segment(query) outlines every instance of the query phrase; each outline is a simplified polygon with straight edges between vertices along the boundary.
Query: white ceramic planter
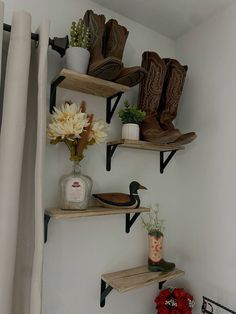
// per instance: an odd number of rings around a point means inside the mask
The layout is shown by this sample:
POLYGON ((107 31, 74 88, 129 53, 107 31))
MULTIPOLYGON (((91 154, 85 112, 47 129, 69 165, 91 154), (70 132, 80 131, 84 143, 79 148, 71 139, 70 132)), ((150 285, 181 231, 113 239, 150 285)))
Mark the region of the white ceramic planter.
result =
POLYGON ((88 67, 89 64, 90 54, 88 50, 80 47, 69 47, 66 52, 66 58, 67 68, 69 69, 86 75, 88 67))
POLYGON ((137 124, 129 123, 127 124, 123 124, 122 131, 122 139, 139 140, 139 125, 137 124))

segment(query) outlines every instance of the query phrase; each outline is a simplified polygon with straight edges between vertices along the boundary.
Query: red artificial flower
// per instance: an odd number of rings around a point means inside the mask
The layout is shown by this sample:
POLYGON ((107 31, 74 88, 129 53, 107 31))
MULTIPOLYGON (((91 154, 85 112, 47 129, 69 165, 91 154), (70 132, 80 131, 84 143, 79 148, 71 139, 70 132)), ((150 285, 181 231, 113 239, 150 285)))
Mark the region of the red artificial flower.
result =
POLYGON ((155 302, 158 306, 165 306, 166 299, 167 301, 171 296, 171 291, 169 289, 165 289, 165 290, 160 291, 159 295, 156 297, 155 302))
POLYGON ((180 298, 176 298, 177 304, 177 308, 181 309, 181 310, 185 308, 189 308, 189 304, 187 298, 185 297, 178 297, 180 298))
POLYGON ((185 309, 180 313, 185 314, 192 314, 192 310, 188 308, 189 309, 185 309))
POLYGON ((156 313, 160 314, 158 313, 163 314, 170 314, 173 312, 169 312, 171 311, 165 306, 160 307, 158 308, 158 312, 156 313))
POLYGON ((172 293, 175 298, 184 297, 185 297, 186 292, 183 290, 185 289, 175 288, 172 293))
POLYGON ((173 314, 181 314, 181 311, 178 309, 172 309, 170 313, 173 314))
POLYGON ((186 291, 186 298, 190 300, 191 301, 193 301, 193 297, 188 293, 186 291))
POLYGON ((185 290, 181 288, 177 288, 173 289, 168 289, 162 290, 155 300, 157 312, 159 314, 192 314, 192 310, 189 304, 189 300, 193 302, 193 297, 187 292, 185 292, 185 290))
POLYGON ((163 306, 165 306, 166 298, 159 298, 155 300, 156 305, 160 307, 163 306))
POLYGON ((159 295, 167 298, 171 296, 172 294, 170 289, 166 289, 161 291, 160 291, 159 295))

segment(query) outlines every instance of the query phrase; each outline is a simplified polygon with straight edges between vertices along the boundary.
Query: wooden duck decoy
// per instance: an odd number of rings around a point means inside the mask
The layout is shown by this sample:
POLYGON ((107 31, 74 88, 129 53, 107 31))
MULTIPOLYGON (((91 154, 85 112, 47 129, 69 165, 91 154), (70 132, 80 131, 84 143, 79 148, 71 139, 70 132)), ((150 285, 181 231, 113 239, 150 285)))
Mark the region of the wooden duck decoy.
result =
POLYGON ((129 186, 130 194, 120 193, 109 193, 93 194, 93 195, 102 206, 109 208, 139 208, 140 204, 140 199, 138 193, 138 189, 143 189, 147 190, 148 189, 135 181, 132 181, 129 186))

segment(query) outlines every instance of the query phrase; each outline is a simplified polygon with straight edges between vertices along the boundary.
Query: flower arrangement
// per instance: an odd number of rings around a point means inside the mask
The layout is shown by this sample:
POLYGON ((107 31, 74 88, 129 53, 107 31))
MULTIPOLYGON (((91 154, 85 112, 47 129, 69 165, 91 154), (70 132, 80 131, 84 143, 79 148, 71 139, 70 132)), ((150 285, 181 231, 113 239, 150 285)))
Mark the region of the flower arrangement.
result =
POLYGON ((90 31, 89 27, 87 27, 83 20, 84 19, 79 19, 78 23, 77 23, 73 21, 70 30, 70 46, 73 47, 81 47, 87 49, 89 48, 90 35, 90 31))
POLYGON ((119 110, 118 114, 123 124, 133 123, 136 124, 140 124, 144 119, 146 115, 146 113, 145 112, 140 110, 136 105, 133 105, 129 104, 128 100, 125 100, 124 103, 124 108, 119 110))
POLYGON ((55 145, 60 142, 62 142, 66 144, 70 152, 70 160, 75 161, 80 161, 84 158, 83 151, 90 145, 98 144, 104 141, 107 135, 107 127, 106 123, 100 120, 94 120, 93 114, 86 114, 86 107, 84 101, 80 105, 73 103, 69 103, 67 102, 59 107, 54 109, 55 110, 51 116, 51 120, 48 127, 48 138, 50 139, 50 143, 55 145))
POLYGON ((163 228, 164 220, 158 218, 159 213, 158 210, 154 210, 149 213, 143 214, 142 213, 141 217, 144 227, 148 232, 149 245, 148 266, 149 271, 154 272, 160 271, 165 272, 170 272, 175 268, 175 264, 171 262, 166 261, 163 256, 164 230, 164 226, 163 228))
POLYGON ((161 235, 164 231, 164 220, 160 219, 158 210, 153 210, 153 211, 141 215, 141 219, 144 227, 148 232, 148 234, 160 233, 161 235))
POLYGON ((193 297, 187 292, 184 289, 180 288, 167 288, 169 289, 162 290, 156 298, 155 300, 157 312, 159 314, 191 314, 192 312, 192 308, 194 307, 195 303, 193 297))

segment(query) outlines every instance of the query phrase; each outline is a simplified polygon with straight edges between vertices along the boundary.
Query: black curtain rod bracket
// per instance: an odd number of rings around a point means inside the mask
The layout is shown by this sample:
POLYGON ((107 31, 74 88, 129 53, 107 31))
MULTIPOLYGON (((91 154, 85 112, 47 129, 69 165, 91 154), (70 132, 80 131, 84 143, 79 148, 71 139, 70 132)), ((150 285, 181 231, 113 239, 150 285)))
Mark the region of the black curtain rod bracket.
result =
MULTIPOLYGON (((53 50, 57 51, 60 55, 62 57, 65 55, 66 51, 69 46, 69 40, 68 36, 66 36, 61 38, 55 37, 53 39, 49 38, 49 44, 53 50)), ((39 35, 35 33, 31 33, 31 39, 35 41, 35 42, 39 42, 39 35)), ((11 32, 11 25, 5 24, 4 22, 3 27, 4 31, 11 32)))

